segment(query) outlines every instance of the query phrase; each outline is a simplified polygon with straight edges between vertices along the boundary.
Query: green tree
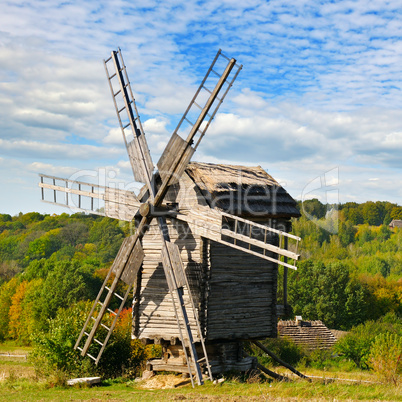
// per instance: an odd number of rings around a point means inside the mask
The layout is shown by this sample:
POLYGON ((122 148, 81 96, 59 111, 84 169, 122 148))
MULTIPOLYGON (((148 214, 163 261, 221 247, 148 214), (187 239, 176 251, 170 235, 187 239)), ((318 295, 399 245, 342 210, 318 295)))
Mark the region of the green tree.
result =
POLYGON ((381 224, 382 224, 384 218, 381 213, 381 208, 379 204, 371 201, 369 201, 363 204, 362 205, 362 214, 364 223, 377 226, 381 224))
POLYGON ((121 229, 118 225, 118 221, 104 217, 100 222, 95 222, 89 232, 89 242, 94 243, 97 247, 100 258, 102 262, 110 262, 116 255, 119 249, 124 237, 123 231, 121 229))
POLYGON ((34 259, 49 258, 51 255, 53 253, 59 249, 61 245, 58 235, 59 235, 60 229, 55 229, 46 233, 39 238, 29 243, 26 259, 34 259))
POLYGON ((68 224, 61 229, 60 234, 60 238, 63 243, 71 246, 75 246, 80 243, 85 244, 88 238, 88 228, 86 224, 78 221, 75 221, 68 224))
POLYGON ((13 277, 10 281, 3 284, 0 288, 0 341, 3 341, 9 337, 9 313, 12 302, 12 298, 15 293, 19 283, 18 277, 13 277))
POLYGON ((317 219, 321 219, 324 218, 327 210, 327 205, 321 203, 318 199, 314 198, 315 199, 307 200, 303 201, 301 205, 301 210, 303 214, 308 216, 308 217, 312 216, 317 219))
POLYGON ((93 277, 91 272, 85 267, 82 267, 78 261, 57 261, 54 265, 54 269, 49 272, 41 288, 40 296, 37 303, 36 318, 43 323, 48 318, 54 318, 58 309, 69 306, 78 301, 83 300, 89 300, 95 297, 99 288, 99 280, 93 277))
POLYGON ((394 313, 390 313, 376 321, 369 320, 355 327, 345 336, 338 340, 335 346, 336 351, 346 358, 352 360, 358 368, 368 369, 370 366, 370 357, 371 347, 377 335, 387 333, 395 334, 400 338, 402 335, 402 322, 400 317, 394 313))
POLYGON ((402 220, 402 206, 396 206, 391 210, 390 215, 390 217, 394 220, 402 220))
POLYGON ((328 327, 336 329, 348 329, 354 324, 363 322, 367 317, 367 313, 366 304, 369 293, 359 282, 351 280, 348 270, 346 266, 338 262, 325 264, 309 260, 299 263, 299 270, 292 274, 289 283, 289 301, 293 308, 295 313, 302 315, 304 319, 315 320, 322 320, 328 327))
POLYGON ((339 225, 339 231, 338 233, 339 239, 343 247, 347 247, 349 244, 354 242, 356 233, 357 233, 357 229, 355 227, 350 221, 345 221, 347 222, 340 222, 339 225))

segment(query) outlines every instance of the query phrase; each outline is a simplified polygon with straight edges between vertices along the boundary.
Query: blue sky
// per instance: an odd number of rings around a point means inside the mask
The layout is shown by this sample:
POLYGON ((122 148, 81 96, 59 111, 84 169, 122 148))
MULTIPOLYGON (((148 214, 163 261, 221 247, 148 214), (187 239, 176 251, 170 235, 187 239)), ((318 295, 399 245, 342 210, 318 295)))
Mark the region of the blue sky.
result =
POLYGON ((289 1, 238 0, 138 2, 119 0, 77 2, 4 0, 0 8, 0 213, 13 213, 33 211, 62 213, 63 209, 39 202, 38 172, 64 177, 93 176, 95 172, 120 183, 132 183, 132 175, 119 129, 102 62, 117 46, 122 49, 140 114, 155 163, 218 49, 245 65, 193 159, 197 161, 251 165, 260 165, 281 182, 294 198, 305 199, 316 195, 323 201, 346 201, 386 200, 402 204, 401 168, 402 142, 402 1, 289 1))

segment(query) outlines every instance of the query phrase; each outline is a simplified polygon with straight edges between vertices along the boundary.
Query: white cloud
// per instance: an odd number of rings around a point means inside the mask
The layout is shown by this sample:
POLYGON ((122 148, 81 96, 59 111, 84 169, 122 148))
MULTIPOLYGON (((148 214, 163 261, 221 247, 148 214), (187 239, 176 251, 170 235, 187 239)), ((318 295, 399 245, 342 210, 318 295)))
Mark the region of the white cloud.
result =
POLYGON ((72 159, 87 160, 106 159, 119 156, 122 154, 122 150, 117 148, 110 148, 87 145, 71 144, 51 144, 34 141, 20 140, 13 141, 0 139, 0 153, 7 156, 16 156, 20 158, 31 158, 54 159, 72 159))
POLYGON ((104 143, 107 144, 115 144, 113 145, 122 144, 124 141, 122 135, 121 129, 119 128, 112 128, 114 129, 110 129, 107 135, 103 140, 104 143))
MULTIPOLYGON (((221 0, 204 2, 171 0, 162 3, 151 0, 145 5, 125 0, 75 2, 17 0, 0 4, 2 23, 0 32, 0 155, 13 167, 17 160, 22 164, 1 178, 3 183, 27 182, 21 169, 46 168, 63 173, 63 169, 91 169, 107 165, 129 180, 131 174, 102 63, 112 49, 119 45, 123 50, 128 72, 153 159, 157 160, 216 52, 221 47, 226 55, 235 56, 244 67, 194 158, 220 162, 258 163, 275 172, 274 176, 287 182, 291 192, 298 192, 299 185, 329 167, 338 166, 343 168, 347 197, 401 199, 389 183, 400 183, 402 84, 400 69, 402 62, 402 32, 400 3, 386 0, 365 1, 321 2, 285 0, 250 0, 246 4, 233 0, 221 0)), ((12 207, 10 202, 2 198, 2 208, 12 207)))

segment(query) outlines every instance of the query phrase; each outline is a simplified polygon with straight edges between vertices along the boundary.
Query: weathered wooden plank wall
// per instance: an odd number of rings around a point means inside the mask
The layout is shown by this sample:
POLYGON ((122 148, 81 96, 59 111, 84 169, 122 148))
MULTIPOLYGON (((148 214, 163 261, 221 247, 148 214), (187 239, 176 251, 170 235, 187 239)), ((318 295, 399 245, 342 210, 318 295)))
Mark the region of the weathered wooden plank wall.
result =
MULTIPOLYGON (((172 297, 169 291, 161 260, 161 244, 159 230, 154 223, 143 239, 143 245, 145 256, 143 263, 140 298, 138 312, 139 316, 137 332, 138 338, 155 339, 159 338, 169 340, 173 337, 180 337, 172 301, 172 297)), ((182 225, 168 225, 171 241, 178 246, 190 287, 197 314, 201 303, 200 299, 202 295, 200 291, 203 274, 201 264, 201 238, 187 235, 185 239, 180 235, 183 231, 182 225)), ((186 288, 183 296, 189 318, 195 340, 199 340, 196 336, 196 326, 191 305, 189 301, 188 292, 186 288)))
POLYGON ((222 339, 243 339, 271 337, 276 335, 276 303, 277 281, 277 266, 273 263, 214 242, 210 242, 210 250, 209 255, 211 268, 207 304, 207 340, 222 339))

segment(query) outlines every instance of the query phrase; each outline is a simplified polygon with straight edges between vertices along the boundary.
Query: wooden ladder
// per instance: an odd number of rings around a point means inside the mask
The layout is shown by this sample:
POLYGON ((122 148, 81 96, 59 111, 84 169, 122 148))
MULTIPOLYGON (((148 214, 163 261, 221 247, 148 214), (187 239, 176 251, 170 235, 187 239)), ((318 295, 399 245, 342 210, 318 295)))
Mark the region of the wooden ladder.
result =
POLYGON ((87 356, 94 360, 97 366, 107 343, 114 329, 120 314, 127 301, 129 295, 142 261, 143 255, 142 248, 139 241, 136 240, 134 235, 125 239, 113 264, 109 271, 97 296, 85 323, 77 340, 74 348, 80 351, 82 356, 87 356), (89 348, 94 340, 101 347, 96 356, 89 354, 89 348), (100 327, 104 328, 107 332, 105 338, 102 340, 95 338, 95 334, 100 327), (117 286, 122 281, 128 286, 123 296, 116 292, 117 286), (109 306, 114 297, 120 303, 117 312, 110 309, 109 306), (114 317, 111 326, 106 325, 104 318, 106 313, 110 313, 114 317), (108 283, 113 273, 115 276, 113 282, 109 287, 108 283), (85 336, 86 338, 84 346, 80 346, 85 336), (132 251, 128 252, 131 247, 132 251))
MULTIPOLYGON (((224 59, 230 62, 230 59, 219 50, 194 96, 177 126, 174 132, 176 134, 181 131, 185 131, 185 127, 182 127, 183 123, 187 123, 191 129, 195 126, 196 122, 191 120, 192 111, 194 106, 198 109, 202 110, 204 106, 203 98, 207 95, 211 95, 213 91, 214 80, 221 79, 223 75, 222 71, 218 71, 218 65, 222 59, 224 59)), ((205 119, 206 124, 197 129, 199 137, 193 140, 195 144, 193 149, 197 149, 198 145, 205 134, 211 122, 215 116, 219 108, 241 70, 243 65, 234 64, 234 73, 223 80, 223 88, 220 97, 216 96, 215 100, 211 107, 210 112, 206 114, 205 119)))
POLYGON ((110 88, 119 123, 127 150, 134 175, 136 181, 147 183, 151 180, 152 174, 154 168, 139 115, 122 55, 121 50, 113 51, 110 57, 104 61, 104 65, 110 88), (109 68, 109 64, 113 64, 113 68, 109 68))
POLYGON ((172 300, 180 337, 192 385, 194 386, 194 375, 199 386, 204 384, 200 363, 204 364, 207 370, 208 377, 212 382, 212 374, 209 362, 204 339, 196 311, 190 288, 180 255, 180 252, 176 244, 166 241, 162 251, 162 262, 172 300), (196 324, 196 334, 202 347, 203 357, 199 358, 196 349, 195 344, 199 341, 195 341, 192 332, 186 306, 190 307, 193 314, 193 318, 196 324), (185 289, 188 297, 188 303, 184 302, 184 293, 185 289), (187 352, 186 347, 187 345, 190 351, 190 357, 187 352))

